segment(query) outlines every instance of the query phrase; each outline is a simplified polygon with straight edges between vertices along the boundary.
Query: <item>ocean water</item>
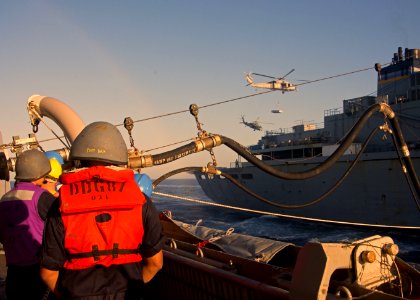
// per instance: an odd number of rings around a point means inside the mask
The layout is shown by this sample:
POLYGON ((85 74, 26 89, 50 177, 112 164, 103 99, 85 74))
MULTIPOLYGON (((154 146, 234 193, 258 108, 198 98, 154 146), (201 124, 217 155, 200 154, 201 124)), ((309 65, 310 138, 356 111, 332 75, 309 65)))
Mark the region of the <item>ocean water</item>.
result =
MULTIPOLYGON (((307 241, 332 242, 351 242, 374 235, 390 236, 399 247, 399 257, 415 265, 416 269, 420 269, 420 241, 419 232, 411 231, 387 231, 379 229, 362 228, 296 220, 239 211, 205 204, 201 204, 154 194, 152 198, 159 211, 170 210, 174 219, 195 225, 201 219, 200 225, 223 230, 233 227, 235 232, 273 239, 293 243, 302 247, 307 241)), ((159 184, 155 191, 163 193, 205 201, 212 202, 204 193, 195 179, 168 179, 159 184)))

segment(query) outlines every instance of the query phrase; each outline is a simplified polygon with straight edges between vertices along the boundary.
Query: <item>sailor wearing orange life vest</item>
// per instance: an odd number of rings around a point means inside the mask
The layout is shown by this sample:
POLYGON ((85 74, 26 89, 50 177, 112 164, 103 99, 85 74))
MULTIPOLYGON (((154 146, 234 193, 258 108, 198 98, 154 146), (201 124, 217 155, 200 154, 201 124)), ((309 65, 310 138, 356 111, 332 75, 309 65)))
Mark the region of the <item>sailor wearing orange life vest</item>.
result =
POLYGON ((41 265, 41 276, 55 294, 65 299, 141 299, 143 292, 143 285, 151 280, 162 267, 163 263, 162 247, 163 243, 163 234, 157 211, 150 199, 143 194, 135 181, 133 171, 119 167, 128 163, 127 148, 121 134, 115 126, 106 122, 95 122, 85 127, 75 140, 70 151, 70 159, 80 161, 84 168, 61 175, 60 205, 51 215, 47 222, 44 235, 41 265))

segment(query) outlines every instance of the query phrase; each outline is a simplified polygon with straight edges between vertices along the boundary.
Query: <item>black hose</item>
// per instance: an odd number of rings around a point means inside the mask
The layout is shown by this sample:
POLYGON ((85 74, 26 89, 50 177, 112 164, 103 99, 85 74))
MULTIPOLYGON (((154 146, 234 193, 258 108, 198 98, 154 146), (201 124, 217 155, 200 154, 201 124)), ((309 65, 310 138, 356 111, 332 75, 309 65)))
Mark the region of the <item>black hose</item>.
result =
MULTIPOLYGON (((296 205, 289 205, 276 203, 266 199, 262 197, 250 190, 228 174, 222 172, 220 175, 226 178, 240 189, 254 197, 266 203, 277 207, 293 209, 294 208, 301 208, 315 204, 319 202, 332 193, 344 180, 349 174, 359 159, 373 136, 378 130, 376 127, 370 134, 362 145, 361 149, 355 158, 339 180, 327 191, 322 195, 314 200, 304 204, 296 205)), ((153 189, 163 181, 167 179, 172 176, 176 175, 180 173, 185 172, 197 171, 202 172, 203 167, 185 167, 174 170, 163 175, 153 181, 153 189)))
POLYGON ((194 142, 191 143, 166 152, 154 155, 152 155, 153 166, 164 164, 168 163, 181 158, 187 156, 196 152, 196 146, 194 142))
MULTIPOLYGON (((402 133, 398 120, 399 119, 395 116, 394 118, 390 119, 391 124, 394 131, 395 139, 398 145, 402 152, 402 158, 405 164, 410 179, 417 194, 417 198, 419 198, 420 196, 420 182, 419 180, 408 151, 408 148, 402 133)), ((417 199, 416 201, 416 202, 418 206, 417 199)))
MULTIPOLYGON (((403 157, 400 152, 397 145, 398 145, 397 139, 395 134, 392 134, 393 142, 396 149, 402 170, 408 185, 413 198, 416 204, 418 210, 420 211, 420 205, 419 201, 418 196, 413 188, 415 189, 415 185, 411 179, 411 175, 407 173, 407 167, 404 161, 403 157)), ((411 158, 410 161, 411 163, 411 158)))
POLYGON ((153 189, 163 181, 168 178, 177 174, 184 172, 199 171, 201 172, 202 168, 203 167, 183 167, 185 168, 180 168, 167 173, 154 180, 152 184, 153 188, 153 189))
MULTIPOLYGON (((417 194, 417 198, 420 198, 420 183, 410 157, 407 145, 406 144, 397 118, 391 108, 387 105, 383 103, 378 103, 369 107, 363 114, 359 120, 352 128, 345 137, 340 145, 332 155, 328 157, 325 161, 313 168, 302 172, 286 172, 278 169, 266 164, 255 156, 250 153, 246 148, 230 138, 218 135, 213 136, 220 138, 220 143, 225 145, 243 157, 249 162, 265 172, 276 177, 288 180, 299 180, 308 179, 318 175, 332 167, 348 148, 358 135, 369 119, 374 113, 379 111, 383 113, 385 117, 390 119, 392 127, 394 131, 396 142, 403 154, 403 161, 407 168, 408 175, 417 194)), ((167 152, 151 156, 152 165, 158 165, 165 164, 199 151, 195 142, 189 144, 167 152)), ((203 149, 213 148, 216 145, 206 145, 203 149)))
POLYGON ((242 156, 248 161, 267 173, 280 178, 290 180, 298 180, 307 179, 316 176, 330 168, 344 153, 360 132, 372 114, 380 110, 382 105, 376 104, 369 107, 349 132, 344 139, 342 144, 337 148, 335 152, 319 165, 311 169, 300 172, 285 172, 270 166, 264 163, 259 159, 253 155, 241 145, 235 141, 227 137, 221 136, 222 142, 224 144, 242 156))
POLYGON ((280 207, 278 208, 292 209, 303 208, 308 206, 313 205, 323 200, 339 187, 344 180, 350 173, 358 161, 359 161, 362 154, 375 133, 380 129, 377 127, 369 134, 355 158, 351 163, 347 169, 343 174, 331 188, 321 195, 315 199, 303 204, 290 205, 286 204, 276 203, 269 200, 255 193, 240 183, 227 173, 222 172, 221 176, 226 178, 240 189, 261 201, 273 206, 280 207))

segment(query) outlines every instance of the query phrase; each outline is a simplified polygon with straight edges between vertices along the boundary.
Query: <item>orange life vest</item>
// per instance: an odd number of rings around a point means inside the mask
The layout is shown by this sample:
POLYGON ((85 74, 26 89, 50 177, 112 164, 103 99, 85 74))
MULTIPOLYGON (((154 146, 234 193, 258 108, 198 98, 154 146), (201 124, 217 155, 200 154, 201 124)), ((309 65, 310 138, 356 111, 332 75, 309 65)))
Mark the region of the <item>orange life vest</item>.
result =
POLYGON ((106 266, 136 262, 142 261, 139 251, 139 247, 142 241, 144 231, 142 219, 142 206, 146 201, 144 196, 134 179, 133 170, 119 169, 101 166, 96 166, 71 173, 64 174, 59 178, 63 184, 60 190, 60 207, 65 233, 64 244, 68 257, 63 268, 72 269, 85 269, 99 264, 106 266))

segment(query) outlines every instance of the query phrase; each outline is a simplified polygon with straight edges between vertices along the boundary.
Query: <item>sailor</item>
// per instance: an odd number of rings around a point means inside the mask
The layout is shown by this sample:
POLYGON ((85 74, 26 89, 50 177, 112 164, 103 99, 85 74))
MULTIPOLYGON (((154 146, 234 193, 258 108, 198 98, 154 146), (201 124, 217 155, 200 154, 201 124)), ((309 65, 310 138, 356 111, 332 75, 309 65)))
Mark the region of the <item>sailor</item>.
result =
POLYGON ((42 187, 49 191, 50 193, 56 197, 58 197, 59 193, 58 192, 59 186, 58 182, 60 177, 62 173, 62 167, 58 160, 55 158, 50 158, 49 161, 51 166, 51 170, 49 174, 46 176, 44 181, 42 187))
POLYGON ((39 254, 41 247, 43 230, 48 211, 56 198, 46 190, 41 187, 51 169, 49 160, 42 152, 34 149, 25 151, 17 157, 15 169, 16 173, 15 178, 16 182, 13 188, 0 199, 0 242, 4 248, 7 263, 6 294, 8 300, 19 299, 42 299, 47 289, 39 274, 39 254))
POLYGON ((65 299, 141 299, 144 292, 144 284, 149 282, 163 266, 163 233, 157 211, 149 197, 144 195, 135 181, 134 172, 121 166, 127 165, 128 161, 127 147, 121 134, 115 126, 106 122, 94 122, 85 127, 74 141, 70 150, 70 159, 82 167, 71 172, 65 173, 59 178, 61 182, 59 208, 53 210, 47 221, 43 243, 41 266, 41 276, 53 292, 65 299))

